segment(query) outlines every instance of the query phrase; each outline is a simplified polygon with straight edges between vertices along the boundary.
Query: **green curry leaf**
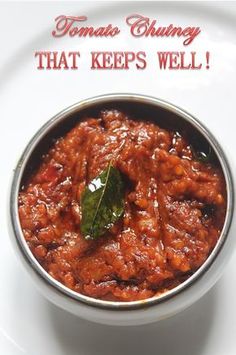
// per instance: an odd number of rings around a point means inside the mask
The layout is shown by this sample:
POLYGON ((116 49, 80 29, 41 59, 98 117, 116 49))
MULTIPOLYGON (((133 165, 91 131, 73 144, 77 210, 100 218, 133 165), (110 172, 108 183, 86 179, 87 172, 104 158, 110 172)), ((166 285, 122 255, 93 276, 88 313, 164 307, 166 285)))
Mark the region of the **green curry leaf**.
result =
POLYGON ((94 178, 88 185, 82 193, 81 202, 82 218, 80 227, 82 235, 86 238, 94 239, 101 236, 121 217, 124 212, 124 186, 121 174, 118 169, 117 169, 110 163, 107 169, 103 171, 100 175, 94 178))

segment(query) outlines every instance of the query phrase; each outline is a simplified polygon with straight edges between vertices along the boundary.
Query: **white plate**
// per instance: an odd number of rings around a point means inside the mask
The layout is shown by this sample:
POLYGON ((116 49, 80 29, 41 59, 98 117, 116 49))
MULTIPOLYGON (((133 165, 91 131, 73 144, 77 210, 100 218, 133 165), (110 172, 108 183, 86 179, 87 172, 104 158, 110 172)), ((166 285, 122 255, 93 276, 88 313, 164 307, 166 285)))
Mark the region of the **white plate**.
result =
POLYGON ((70 3, 0 3, 0 11, 1 55, 0 59, 1 129, 1 195, 2 199, 0 211, 1 224, 0 271, 0 348, 3 355, 16 355, 20 354, 39 355, 45 354, 58 355, 66 354, 93 355, 143 354, 208 355, 236 355, 236 312, 235 297, 236 291, 235 254, 218 284, 196 304, 184 312, 172 318, 153 325, 129 328, 121 328, 102 326, 82 321, 50 304, 38 293, 17 261, 10 244, 7 228, 7 191, 12 170, 19 155, 27 142, 36 130, 53 115, 65 107, 81 99, 99 94, 113 92, 133 92, 153 95, 170 101, 184 108, 197 117, 209 127, 228 151, 236 152, 235 131, 236 127, 235 106, 236 56, 236 3, 163 3, 154 2, 149 4, 141 3, 70 3), (135 39, 131 37, 123 19, 131 13, 140 13, 157 19, 161 24, 200 25, 202 32, 189 47, 183 48, 181 40, 157 39, 135 39), (56 40, 50 36, 54 18, 61 14, 86 14, 95 26, 112 22, 119 25, 122 29, 121 35, 114 39, 93 39, 63 38, 56 40), (148 66, 146 70, 112 71, 90 71, 89 50, 146 50, 148 58, 148 66), (210 70, 190 71, 158 71, 155 53, 159 50, 182 50, 203 52, 210 50, 210 70), (79 71, 37 71, 33 52, 37 50, 80 50, 82 55, 79 71))

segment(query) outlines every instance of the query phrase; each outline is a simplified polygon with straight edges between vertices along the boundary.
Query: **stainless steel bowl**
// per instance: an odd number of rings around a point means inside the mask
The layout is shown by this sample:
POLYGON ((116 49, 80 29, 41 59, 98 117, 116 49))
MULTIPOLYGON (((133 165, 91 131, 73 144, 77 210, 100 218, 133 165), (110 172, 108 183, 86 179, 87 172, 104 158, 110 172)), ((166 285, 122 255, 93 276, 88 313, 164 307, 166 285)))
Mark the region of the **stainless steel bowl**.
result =
POLYGON ((190 299, 182 303, 182 307, 173 307, 173 300, 184 299, 190 289, 202 282, 203 276, 205 276, 205 285, 198 294, 204 294, 212 285, 212 280, 216 281, 219 276, 220 265, 216 267, 216 262, 220 257, 227 241, 233 215, 234 201, 234 194, 233 183, 229 166, 225 155, 217 141, 207 128, 191 115, 180 108, 165 101, 152 97, 133 94, 109 94, 87 99, 73 105, 59 113, 50 120, 36 133, 27 146, 20 159, 14 171, 10 197, 10 225, 12 238, 18 254, 29 271, 46 296, 55 303, 70 311, 83 317, 103 323, 114 324, 111 314, 122 313, 124 317, 115 317, 121 319, 114 322, 122 324, 122 319, 126 319, 125 324, 137 324, 150 322, 147 318, 141 320, 137 313, 149 309, 156 309, 157 317, 149 317, 151 321, 166 317, 189 305, 190 299), (201 267, 187 280, 173 289, 159 296, 140 301, 126 302, 118 302, 99 300, 77 293, 52 278, 42 267, 35 258, 28 247, 23 235, 18 214, 18 194, 25 180, 38 163, 40 155, 47 150, 53 140, 69 130, 86 114, 95 114, 101 109, 111 107, 120 108, 146 119, 152 119, 162 126, 169 125, 185 126, 190 133, 209 143, 221 167, 224 175, 227 193, 227 210, 224 225, 219 239, 214 249, 201 267), (167 305, 169 301, 172 305, 169 312, 160 312, 158 316, 158 311, 163 304, 167 305), (103 312, 103 316, 92 317, 95 308, 97 314, 103 312), (80 311, 85 305, 88 313, 80 311), (135 310, 137 315, 130 320, 134 314, 135 310), (131 311, 129 316, 124 315, 131 311))

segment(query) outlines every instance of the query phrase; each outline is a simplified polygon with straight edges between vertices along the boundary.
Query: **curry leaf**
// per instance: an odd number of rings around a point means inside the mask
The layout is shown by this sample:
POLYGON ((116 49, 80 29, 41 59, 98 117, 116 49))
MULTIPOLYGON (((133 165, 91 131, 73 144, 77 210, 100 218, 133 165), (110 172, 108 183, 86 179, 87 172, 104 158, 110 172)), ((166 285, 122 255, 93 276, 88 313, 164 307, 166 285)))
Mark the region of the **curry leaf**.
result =
POLYGON ((124 211, 124 186, 121 174, 118 169, 117 169, 110 163, 107 169, 103 171, 100 175, 94 178, 87 186, 82 194, 81 201, 82 218, 80 227, 82 235, 86 238, 94 239, 103 235, 122 215, 124 211))

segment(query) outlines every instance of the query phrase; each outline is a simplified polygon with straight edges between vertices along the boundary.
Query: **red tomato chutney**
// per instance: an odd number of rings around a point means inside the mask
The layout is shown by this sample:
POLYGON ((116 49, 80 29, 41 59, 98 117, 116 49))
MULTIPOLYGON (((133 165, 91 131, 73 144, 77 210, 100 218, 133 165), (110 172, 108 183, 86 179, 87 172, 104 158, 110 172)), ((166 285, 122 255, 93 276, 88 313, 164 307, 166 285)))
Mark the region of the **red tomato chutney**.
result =
POLYGON ((97 118, 85 118, 63 137, 59 138, 42 158, 40 165, 22 188, 19 197, 19 214, 24 236, 32 253, 45 270, 54 278, 69 288, 79 293, 95 298, 114 301, 132 301, 144 299, 161 294, 175 287, 191 276, 205 261, 216 244, 223 226, 226 210, 226 192, 224 176, 219 166, 211 162, 203 162, 196 159, 191 144, 183 133, 161 128, 152 122, 132 119, 123 112, 109 109, 101 112, 97 118), (86 240, 80 233, 81 213, 81 195, 88 183, 106 169, 111 160, 125 178, 125 210, 123 215, 106 234, 94 240, 86 240))

